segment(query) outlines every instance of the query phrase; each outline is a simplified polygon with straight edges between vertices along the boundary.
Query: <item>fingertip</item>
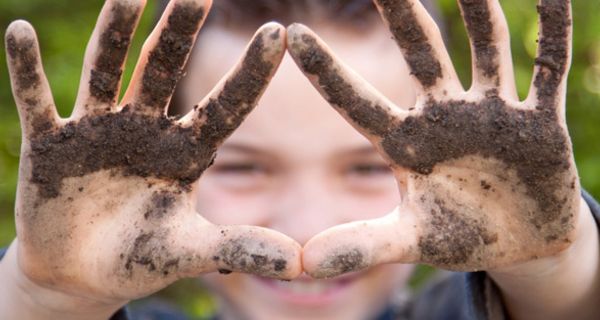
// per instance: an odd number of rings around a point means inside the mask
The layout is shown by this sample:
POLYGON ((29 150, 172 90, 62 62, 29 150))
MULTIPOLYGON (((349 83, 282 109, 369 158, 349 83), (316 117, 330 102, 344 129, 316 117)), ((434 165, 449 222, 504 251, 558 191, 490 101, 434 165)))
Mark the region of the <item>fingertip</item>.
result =
POLYGON ((414 239, 409 231, 410 219, 399 219, 396 211, 377 219, 352 222, 330 228, 315 236, 305 244, 303 252, 303 267, 306 273, 316 278, 331 278, 342 274, 359 271, 382 263, 401 262, 410 262, 415 260, 410 249, 414 239))
POLYGON ((272 21, 265 23, 258 29, 262 31, 263 30, 271 31, 280 30, 280 31, 285 30, 285 27, 281 24, 275 21, 272 21))
POLYGON ((305 44, 306 37, 314 38, 313 32, 306 26, 300 23, 291 23, 287 28, 287 36, 288 34, 287 40, 288 48, 293 51, 297 51, 299 49, 303 48, 305 44))
POLYGON ((267 61, 276 60, 282 58, 285 51, 286 41, 286 32, 285 27, 280 24, 276 22, 268 22, 260 27, 256 33, 253 42, 260 41, 263 43, 263 59, 267 61))
POLYGON ((13 21, 12 21, 7 28, 7 33, 17 34, 21 31, 28 31, 33 30, 33 26, 27 21, 22 19, 18 19, 13 21))
POLYGON ((308 32, 310 29, 305 25, 301 23, 295 22, 288 25, 287 29, 288 33, 295 34, 297 34, 301 32, 308 32))
POLYGON ((285 280, 289 280, 294 279, 298 277, 303 273, 302 256, 302 247, 296 242, 292 240, 290 243, 290 247, 289 252, 292 253, 289 259, 290 263, 289 262, 285 271, 278 279, 285 280))
POLYGON ((33 27, 29 22, 25 20, 20 19, 14 21, 8 26, 5 34, 5 38, 7 42, 11 39, 25 39, 36 40, 35 31, 33 27))
POLYGON ((172 0, 173 5, 182 5, 186 6, 195 7, 198 9, 202 8, 204 11, 204 15, 205 17, 209 9, 212 4, 212 0, 172 0))
POLYGON ((214 264, 215 269, 222 273, 239 272, 277 279, 288 280, 298 277, 302 273, 301 252, 301 246, 289 237, 272 230, 256 227, 235 226, 237 227, 222 227, 220 231, 221 237, 214 253, 211 258, 214 264))
POLYGON ((306 244, 303 253, 303 268, 306 273, 312 277, 319 279, 332 278, 347 273, 360 271, 366 269, 373 263, 368 249, 358 244, 346 244, 329 246, 330 240, 322 237, 310 241, 306 244))
POLYGON ((298 23, 296 23, 289 26, 287 30, 288 36, 288 50, 294 60, 303 72, 314 75, 323 72, 323 68, 329 69, 335 61, 329 49, 315 33, 307 27, 298 23))
POLYGON ((113 0, 113 5, 117 4, 123 6, 130 7, 128 8, 134 9, 131 11, 138 11, 142 10, 145 6, 147 2, 147 0, 113 0))

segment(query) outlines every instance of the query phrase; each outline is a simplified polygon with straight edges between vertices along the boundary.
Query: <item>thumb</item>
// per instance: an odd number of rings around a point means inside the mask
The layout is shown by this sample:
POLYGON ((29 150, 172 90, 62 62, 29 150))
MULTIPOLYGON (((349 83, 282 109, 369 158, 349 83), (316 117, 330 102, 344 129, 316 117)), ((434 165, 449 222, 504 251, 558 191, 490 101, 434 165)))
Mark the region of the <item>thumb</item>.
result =
POLYGON ((301 246, 294 240, 285 235, 270 229, 252 226, 221 226, 212 224, 196 214, 194 219, 184 227, 186 231, 178 233, 178 237, 173 242, 173 248, 179 251, 180 261, 185 261, 179 270, 180 277, 193 277, 203 273, 218 271, 224 274, 235 272, 248 273, 273 278, 289 280, 295 278, 302 273, 301 254, 301 246))
POLYGON ((357 221, 336 226, 319 233, 306 243, 303 250, 303 267, 306 273, 315 278, 331 278, 345 273, 359 271, 379 264, 392 262, 415 263, 419 257, 419 252, 417 248, 418 221, 413 214, 406 212, 400 213, 397 208, 391 213, 381 218, 371 220, 357 221))

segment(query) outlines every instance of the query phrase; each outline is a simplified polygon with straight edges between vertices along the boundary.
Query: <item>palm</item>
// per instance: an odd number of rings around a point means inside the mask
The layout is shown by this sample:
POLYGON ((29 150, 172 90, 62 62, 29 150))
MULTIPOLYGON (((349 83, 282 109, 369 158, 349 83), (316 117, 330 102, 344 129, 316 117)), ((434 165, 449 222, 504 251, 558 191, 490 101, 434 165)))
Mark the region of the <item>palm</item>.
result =
POLYGON ((114 0, 106 2, 87 50, 79 95, 72 116, 66 120, 58 117, 41 64, 35 31, 25 22, 14 22, 7 32, 7 48, 14 95, 18 106, 24 135, 17 200, 17 241, 20 267, 31 280, 48 288, 87 298, 125 300, 149 294, 180 278, 217 270, 246 272, 285 279, 297 276, 301 269, 298 243, 289 238, 264 228, 241 226, 214 226, 195 212, 192 185, 212 162, 218 145, 239 125, 256 104, 284 54, 283 28, 276 24, 265 25, 255 35, 239 65, 197 106, 185 116, 176 119, 166 116, 166 109, 211 1, 179 0, 171 2, 159 24, 146 43, 128 89, 121 103, 117 103, 122 70, 130 40, 143 8, 142 1, 114 0))
POLYGON ((489 0, 459 1, 472 46, 474 84, 468 92, 462 88, 437 30, 418 0, 376 0, 376 4, 402 52, 413 77, 417 93, 417 104, 405 110, 394 105, 339 62, 321 40, 304 26, 296 25, 288 28, 289 48, 297 63, 325 98, 358 130, 367 137, 389 162, 396 175, 403 199, 396 212, 378 220, 353 223, 331 229, 313 238, 305 247, 305 268, 315 276, 326 277, 384 262, 427 263, 454 270, 477 270, 493 268, 552 254, 567 247, 572 240, 578 208, 579 186, 564 117, 564 91, 570 53, 570 8, 568 0, 540 0, 541 38, 531 95, 523 102, 518 101, 514 86, 507 26, 498 2, 489 0), (348 252, 354 252, 349 260, 348 252))
POLYGON ((568 136, 553 112, 508 106, 499 96, 490 95, 481 101, 469 103, 463 100, 429 101, 418 116, 394 129, 382 142, 382 148, 400 169, 413 172, 401 183, 412 187, 407 194, 406 205, 400 208, 419 208, 419 214, 425 226, 419 242, 422 262, 458 269, 474 268, 481 269, 502 265, 521 255, 544 255, 570 242, 575 206, 577 177, 572 162, 568 136))

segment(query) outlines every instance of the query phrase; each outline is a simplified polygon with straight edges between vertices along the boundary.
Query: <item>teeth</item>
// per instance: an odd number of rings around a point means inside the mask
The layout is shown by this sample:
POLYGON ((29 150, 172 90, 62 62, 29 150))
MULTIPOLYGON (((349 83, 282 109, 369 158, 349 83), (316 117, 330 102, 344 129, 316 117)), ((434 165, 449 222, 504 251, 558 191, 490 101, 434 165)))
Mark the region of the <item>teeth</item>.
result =
POLYGON ((275 286, 281 289, 289 291, 290 293, 302 295, 315 295, 322 294, 326 292, 335 286, 335 284, 315 281, 290 281, 292 282, 274 281, 275 286))

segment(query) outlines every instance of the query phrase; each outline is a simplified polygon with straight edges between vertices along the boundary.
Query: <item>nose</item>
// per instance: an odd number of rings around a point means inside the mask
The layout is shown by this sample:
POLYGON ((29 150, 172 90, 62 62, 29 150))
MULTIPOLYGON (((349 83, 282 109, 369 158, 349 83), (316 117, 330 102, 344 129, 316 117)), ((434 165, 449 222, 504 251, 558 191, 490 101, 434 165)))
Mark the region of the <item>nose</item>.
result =
POLYGON ((285 186, 280 189, 273 204, 271 218, 268 227, 284 233, 300 243, 301 245, 305 243, 316 234, 338 224, 346 222, 342 206, 343 201, 336 201, 337 196, 335 190, 325 182, 323 178, 317 173, 308 173, 300 174, 288 180, 285 186))

